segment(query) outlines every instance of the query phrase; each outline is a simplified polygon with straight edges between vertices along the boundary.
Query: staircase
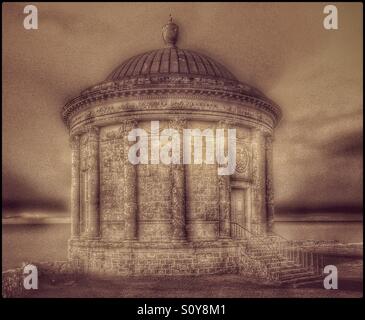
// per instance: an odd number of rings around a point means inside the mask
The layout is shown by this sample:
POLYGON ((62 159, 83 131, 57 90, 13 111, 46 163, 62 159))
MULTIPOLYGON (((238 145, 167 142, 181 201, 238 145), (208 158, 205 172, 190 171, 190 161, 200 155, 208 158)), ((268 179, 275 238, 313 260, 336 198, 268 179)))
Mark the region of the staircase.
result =
POLYGON ((279 286, 296 287, 305 286, 322 285, 323 279, 322 273, 323 267, 323 256, 299 246, 292 241, 285 239, 281 236, 270 233, 266 234, 255 234, 234 222, 233 227, 233 234, 236 239, 246 239, 243 241, 239 241, 241 253, 260 264, 265 271, 265 276, 269 282, 279 286))

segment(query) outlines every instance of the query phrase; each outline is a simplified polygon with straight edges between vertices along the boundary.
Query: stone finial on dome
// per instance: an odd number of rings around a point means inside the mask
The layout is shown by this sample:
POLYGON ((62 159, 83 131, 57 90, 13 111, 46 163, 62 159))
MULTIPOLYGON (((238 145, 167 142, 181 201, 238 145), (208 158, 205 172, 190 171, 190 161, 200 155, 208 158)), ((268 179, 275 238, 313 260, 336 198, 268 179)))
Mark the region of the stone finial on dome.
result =
POLYGON ((167 47, 175 47, 178 37, 178 25, 174 23, 172 17, 170 13, 169 22, 165 25, 163 26, 162 31, 162 35, 165 43, 167 47))

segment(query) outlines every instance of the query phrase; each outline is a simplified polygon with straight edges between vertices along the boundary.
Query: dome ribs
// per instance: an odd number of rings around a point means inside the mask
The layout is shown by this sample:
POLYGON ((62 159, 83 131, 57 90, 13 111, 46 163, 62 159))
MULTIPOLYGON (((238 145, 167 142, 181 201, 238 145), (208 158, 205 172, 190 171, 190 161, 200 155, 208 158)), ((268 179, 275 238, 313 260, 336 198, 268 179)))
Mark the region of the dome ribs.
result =
POLYGON ((188 64, 188 60, 186 54, 184 50, 179 50, 182 54, 184 56, 184 60, 183 60, 186 66, 186 73, 188 74, 190 73, 190 69, 188 64))
POLYGON ((162 52, 160 67, 159 69, 159 73, 168 73, 170 68, 170 53, 171 49, 163 49, 163 54, 162 52))
POLYGON ((199 74, 206 75, 206 68, 205 70, 204 66, 195 54, 194 52, 191 52, 191 56, 195 63, 197 67, 198 71, 197 73, 199 74))
POLYGON ((139 60, 144 54, 140 54, 142 55, 139 55, 133 59, 133 61, 128 68, 125 74, 127 76, 131 76, 133 74, 135 67, 137 64, 139 60))
POLYGON ((133 74, 133 75, 137 75, 141 74, 141 71, 147 59, 151 53, 152 52, 147 52, 149 53, 144 54, 139 60, 135 67, 133 74))
POLYGON ((157 51, 155 56, 152 62, 151 69, 150 67, 150 72, 151 74, 158 73, 160 68, 162 53, 163 55, 163 49, 161 49, 157 51))
POLYGON ((210 75, 215 76, 215 74, 214 70, 210 64, 209 60, 205 57, 205 56, 201 55, 199 56, 203 63, 207 71, 207 74, 210 75))
POLYGON ((217 65, 215 61, 210 61, 211 64, 215 72, 217 77, 223 77, 223 75, 221 71, 217 65))
POLYGON ((223 77, 229 79, 235 79, 233 75, 221 64, 217 62, 215 63, 219 66, 219 70, 223 73, 223 77))
POLYGON ((219 71, 219 70, 215 64, 215 62, 210 59, 206 56, 205 55, 201 55, 201 57, 205 59, 207 64, 209 65, 212 71, 213 76, 217 77, 221 77, 222 76, 220 72, 219 71))
POLYGON ((116 75, 116 79, 122 78, 125 77, 125 73, 126 71, 129 67, 132 62, 133 62, 134 58, 133 56, 132 58, 128 60, 125 64, 120 67, 120 70, 117 76, 116 75))
POLYGON ((195 61, 193 57, 192 56, 191 52, 190 52, 186 50, 184 51, 187 58, 187 60, 189 68, 189 73, 194 74, 198 74, 198 66, 197 66, 195 61))
POLYGON ((172 47, 146 52, 135 56, 127 60, 123 63, 110 74, 107 79, 108 81, 112 80, 117 81, 126 78, 136 77, 144 75, 156 75, 160 74, 179 75, 177 74, 186 75, 208 77, 224 80, 230 80, 237 81, 233 74, 227 70, 224 66, 205 55, 193 51, 180 49, 176 47, 172 47))
POLYGON ((178 55, 177 49, 175 48, 171 48, 170 51, 170 69, 169 69, 171 73, 180 73, 180 61, 178 55))
POLYGON ((147 74, 151 73, 151 71, 152 63, 157 53, 157 51, 152 51, 148 56, 143 66, 142 70, 142 74, 147 74))

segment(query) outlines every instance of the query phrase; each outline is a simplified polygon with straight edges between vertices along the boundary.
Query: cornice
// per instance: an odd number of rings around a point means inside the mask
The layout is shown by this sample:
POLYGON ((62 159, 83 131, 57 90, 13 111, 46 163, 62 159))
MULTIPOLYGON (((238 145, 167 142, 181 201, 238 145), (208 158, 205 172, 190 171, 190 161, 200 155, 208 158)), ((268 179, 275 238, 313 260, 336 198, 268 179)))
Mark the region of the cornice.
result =
POLYGON ((96 102, 103 102, 114 99, 132 98, 136 100, 149 99, 172 96, 176 98, 191 96, 211 100, 220 100, 244 104, 249 103, 259 110, 269 112, 274 118, 276 123, 281 119, 281 111, 279 107, 266 97, 259 95, 260 93, 250 86, 238 82, 230 81, 226 82, 219 80, 203 78, 172 77, 167 75, 163 76, 139 79, 128 79, 118 82, 108 82, 97 85, 85 90, 78 96, 68 102, 64 107, 62 113, 63 121, 68 125, 71 116, 86 109, 92 104, 96 102))

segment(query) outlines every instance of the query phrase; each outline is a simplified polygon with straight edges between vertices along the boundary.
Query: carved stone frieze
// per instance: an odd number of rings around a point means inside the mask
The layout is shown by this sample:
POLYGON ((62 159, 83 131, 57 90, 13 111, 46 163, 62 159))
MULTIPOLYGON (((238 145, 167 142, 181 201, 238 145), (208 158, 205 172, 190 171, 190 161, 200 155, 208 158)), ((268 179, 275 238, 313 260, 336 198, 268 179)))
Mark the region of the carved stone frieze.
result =
MULTIPOLYGON (((176 114, 181 111, 183 117, 196 114, 209 112, 213 115, 216 114, 222 117, 223 113, 225 118, 224 122, 234 125, 240 122, 249 121, 249 126, 258 126, 263 125, 271 129, 274 125, 274 121, 271 115, 262 111, 256 110, 248 105, 238 105, 230 103, 222 103, 215 101, 210 102, 208 101, 193 99, 188 100, 180 99, 174 101, 166 102, 161 96, 161 100, 121 102, 103 105, 90 106, 88 110, 78 112, 73 114, 69 120, 69 127, 73 130, 80 124, 88 125, 89 121, 92 124, 97 118, 100 125, 109 122, 113 119, 117 122, 124 122, 125 116, 132 113, 136 115, 138 114, 142 115, 146 112, 151 111, 172 112, 176 114), (230 115, 231 119, 227 119, 230 115)), ((78 128, 79 132, 85 130, 84 128, 78 128)))
POLYGON ((239 174, 243 174, 247 173, 249 167, 250 153, 248 148, 246 144, 239 140, 237 141, 236 152, 237 152, 236 157, 236 173, 239 174))

